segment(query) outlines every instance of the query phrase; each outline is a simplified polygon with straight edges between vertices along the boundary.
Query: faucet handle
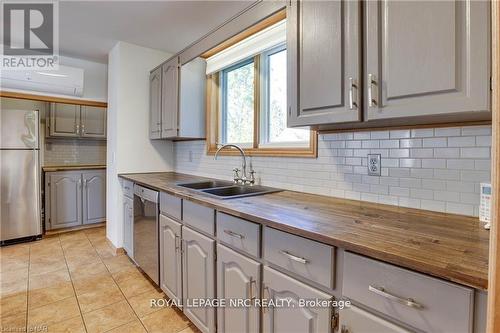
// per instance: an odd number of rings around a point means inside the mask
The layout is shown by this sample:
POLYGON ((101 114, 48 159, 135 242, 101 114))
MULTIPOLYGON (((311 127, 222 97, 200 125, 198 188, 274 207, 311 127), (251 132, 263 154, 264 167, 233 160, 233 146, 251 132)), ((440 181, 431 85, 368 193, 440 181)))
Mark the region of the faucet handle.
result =
POLYGON ((236 184, 240 179, 241 179, 239 174, 240 170, 239 168, 234 168, 233 171, 233 179, 236 184))
POLYGON ((249 179, 250 184, 254 184, 255 182, 255 175, 256 171, 252 169, 250 171, 250 181, 249 179))

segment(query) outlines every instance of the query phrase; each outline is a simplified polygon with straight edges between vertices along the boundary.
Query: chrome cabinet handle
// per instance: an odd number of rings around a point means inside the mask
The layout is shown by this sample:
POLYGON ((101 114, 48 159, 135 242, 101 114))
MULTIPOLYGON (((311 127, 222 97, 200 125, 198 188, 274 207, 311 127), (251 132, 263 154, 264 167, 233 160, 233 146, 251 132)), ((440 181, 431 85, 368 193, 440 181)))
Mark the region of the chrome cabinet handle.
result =
POLYGON ((369 285, 368 290, 378 295, 407 306, 413 308, 418 309, 422 309, 423 307, 424 306, 416 302, 411 298, 403 298, 392 294, 388 292, 382 287, 378 287, 378 288, 371 285, 369 285))
POLYGON ((81 131, 82 136, 84 133, 85 135, 85 127, 83 123, 80 127, 81 131))
POLYGON ((178 239, 180 242, 180 237, 179 235, 175 235, 174 241, 175 251, 176 252, 180 251, 179 250, 178 239))
POLYGON ((377 101, 373 98, 373 85, 376 85, 377 83, 373 74, 368 74, 368 106, 371 107, 372 107, 377 105, 377 101))
POLYGON ((80 178, 78 181, 78 186, 80 190, 82 187, 82 181, 80 178))
MULTIPOLYGON (((271 298, 269 288, 263 284, 263 298, 267 300, 269 303, 269 301, 271 298), (267 296, 265 295, 266 293, 267 295, 267 296)), ((268 306, 270 305, 263 307, 262 311, 263 311, 264 314, 268 312, 269 311, 268 306)))
POLYGON ((286 256, 290 259, 303 264, 307 264, 309 261, 309 260, 302 257, 297 256, 292 254, 289 252, 285 250, 280 250, 280 253, 286 256))
POLYGON ((354 93, 353 91, 356 87, 357 90, 357 86, 353 78, 351 77, 349 77, 349 109, 352 110, 358 107, 357 102, 354 101, 354 93))
POLYGON ((255 296, 253 285, 257 286, 256 285, 256 280, 252 277, 250 277, 250 280, 248 285, 249 287, 249 298, 252 302, 253 301, 256 299, 256 294, 255 296))
POLYGON ((237 238, 242 239, 246 238, 244 236, 240 234, 227 229, 226 230, 225 228, 224 233, 229 234, 227 235, 237 238))

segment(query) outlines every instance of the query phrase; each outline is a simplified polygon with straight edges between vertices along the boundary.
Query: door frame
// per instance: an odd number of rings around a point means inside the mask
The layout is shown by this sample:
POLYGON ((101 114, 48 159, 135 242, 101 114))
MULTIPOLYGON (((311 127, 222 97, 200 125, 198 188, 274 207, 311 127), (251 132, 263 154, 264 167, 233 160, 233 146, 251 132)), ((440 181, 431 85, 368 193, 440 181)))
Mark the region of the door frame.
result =
POLYGON ((500 232, 498 226, 500 219, 500 118, 500 0, 491 0, 492 45, 492 147, 492 187, 493 191, 492 196, 492 223, 490 233, 489 256, 488 310, 487 311, 487 332, 491 333, 500 332, 500 255, 498 255, 500 248, 500 232))

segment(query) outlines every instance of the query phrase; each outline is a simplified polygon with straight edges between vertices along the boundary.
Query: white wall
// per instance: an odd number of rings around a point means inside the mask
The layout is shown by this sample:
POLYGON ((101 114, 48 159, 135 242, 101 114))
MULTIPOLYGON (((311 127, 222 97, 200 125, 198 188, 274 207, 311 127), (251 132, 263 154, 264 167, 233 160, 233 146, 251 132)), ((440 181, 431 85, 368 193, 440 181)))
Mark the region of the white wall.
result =
POLYGON ((149 71, 171 56, 167 53, 122 42, 118 42, 108 55, 108 99, 107 174, 107 238, 117 247, 122 247, 123 238, 122 193, 118 177, 120 173, 167 171, 173 171, 173 144, 168 141, 149 141, 149 71))
MULTIPOLYGON (((107 81, 108 71, 107 64, 98 63, 81 59, 68 57, 64 56, 60 56, 60 65, 82 68, 84 69, 84 88, 82 97, 67 96, 63 95, 51 94, 45 92, 27 91, 29 90, 23 91, 27 93, 44 95, 45 96, 54 96, 78 99, 94 100, 99 101, 107 101, 107 93, 108 85, 107 81)), ((22 92, 22 90, 3 88, 2 86, 2 90, 14 91, 18 91, 22 92)))

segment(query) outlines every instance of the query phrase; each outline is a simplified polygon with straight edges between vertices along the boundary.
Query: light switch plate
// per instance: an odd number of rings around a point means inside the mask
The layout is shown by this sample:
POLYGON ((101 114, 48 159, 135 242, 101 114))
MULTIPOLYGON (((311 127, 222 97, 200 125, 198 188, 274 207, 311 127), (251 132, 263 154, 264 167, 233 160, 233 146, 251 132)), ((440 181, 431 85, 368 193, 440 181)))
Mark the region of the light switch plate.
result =
POLYGON ((375 176, 381 176, 381 155, 379 154, 368 154, 368 175, 375 176))

